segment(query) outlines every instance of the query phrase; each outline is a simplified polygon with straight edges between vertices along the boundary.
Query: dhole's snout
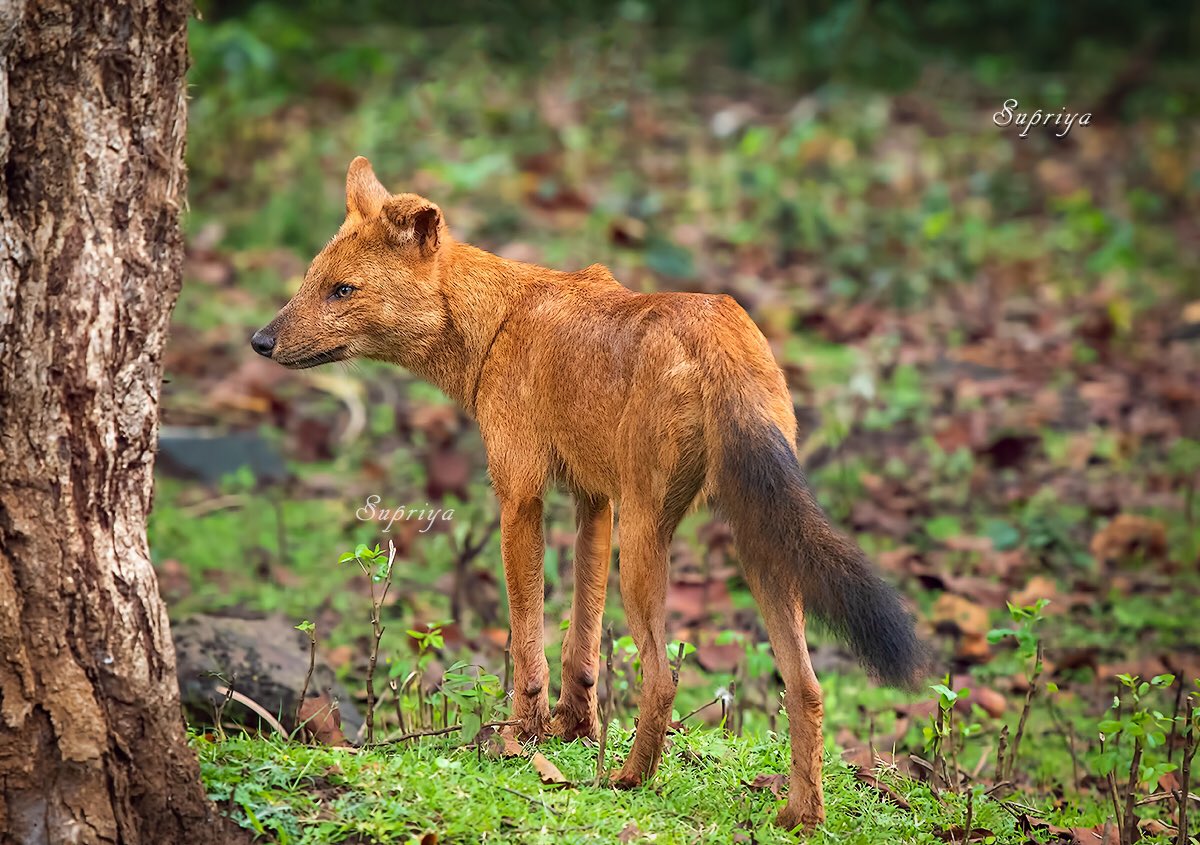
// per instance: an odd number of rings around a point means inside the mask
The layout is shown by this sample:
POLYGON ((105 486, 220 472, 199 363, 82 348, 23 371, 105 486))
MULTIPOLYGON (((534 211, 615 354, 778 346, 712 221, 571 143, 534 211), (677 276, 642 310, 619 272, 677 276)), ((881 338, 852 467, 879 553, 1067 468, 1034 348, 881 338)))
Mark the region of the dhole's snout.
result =
POLYGON ((267 358, 271 358, 276 344, 276 338, 273 332, 270 332, 266 327, 255 332, 250 339, 250 343, 255 352, 267 358))

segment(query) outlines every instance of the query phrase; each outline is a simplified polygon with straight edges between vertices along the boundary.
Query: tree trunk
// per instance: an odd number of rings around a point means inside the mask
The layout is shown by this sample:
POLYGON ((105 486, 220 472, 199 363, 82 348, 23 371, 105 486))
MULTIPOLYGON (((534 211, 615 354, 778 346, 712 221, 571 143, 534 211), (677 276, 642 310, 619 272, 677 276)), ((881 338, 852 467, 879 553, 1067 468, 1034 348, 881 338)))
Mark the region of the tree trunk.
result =
POLYGON ((145 527, 151 496, 163 343, 181 279, 182 247, 178 218, 184 201, 188 1, 182 0, 0 0, 0 832, 5 842, 140 843, 229 841, 227 823, 206 799, 182 723, 169 627, 148 554, 145 527))

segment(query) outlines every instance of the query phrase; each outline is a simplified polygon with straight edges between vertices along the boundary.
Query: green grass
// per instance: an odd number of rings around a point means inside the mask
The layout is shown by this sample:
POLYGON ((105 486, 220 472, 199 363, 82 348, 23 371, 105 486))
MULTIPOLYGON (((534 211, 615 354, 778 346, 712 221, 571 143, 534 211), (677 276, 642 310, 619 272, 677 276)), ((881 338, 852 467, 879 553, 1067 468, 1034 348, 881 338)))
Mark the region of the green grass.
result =
MULTIPOLYGON (((771 824, 780 802, 768 788, 751 789, 756 777, 787 771, 787 742, 773 736, 735 739, 708 730, 670 736, 671 745, 651 786, 629 791, 594 786, 596 749, 581 743, 544 742, 539 748, 575 786, 547 789, 527 758, 492 759, 447 740, 427 739, 417 744, 350 751, 239 736, 216 742, 200 736, 194 738, 210 797, 228 804, 239 823, 284 843, 407 842, 434 831, 442 842, 582 843, 619 841, 623 830, 636 842, 676 843, 721 842, 793 843, 796 837, 771 824)), ((852 769, 831 753, 825 763, 826 822, 808 841, 814 843, 941 843, 937 833, 964 821, 965 803, 959 795, 935 797, 926 785, 887 775, 883 779, 910 805, 907 809, 857 779, 852 769)), ((989 799, 978 799, 972 826, 991 830, 995 843, 1024 842, 1011 815, 989 799)), ((620 760, 631 744, 630 733, 618 727, 610 732, 610 753, 620 760)))

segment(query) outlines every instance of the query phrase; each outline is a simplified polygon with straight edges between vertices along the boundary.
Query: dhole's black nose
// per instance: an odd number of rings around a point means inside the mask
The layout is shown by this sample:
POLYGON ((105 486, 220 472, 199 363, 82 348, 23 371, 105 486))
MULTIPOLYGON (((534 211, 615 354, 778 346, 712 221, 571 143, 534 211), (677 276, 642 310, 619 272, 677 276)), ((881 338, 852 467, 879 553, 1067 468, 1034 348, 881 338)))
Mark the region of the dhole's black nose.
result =
POLYGON ((274 348, 276 340, 274 336, 266 333, 260 329, 254 333, 251 339, 251 347, 260 355, 270 358, 274 348))

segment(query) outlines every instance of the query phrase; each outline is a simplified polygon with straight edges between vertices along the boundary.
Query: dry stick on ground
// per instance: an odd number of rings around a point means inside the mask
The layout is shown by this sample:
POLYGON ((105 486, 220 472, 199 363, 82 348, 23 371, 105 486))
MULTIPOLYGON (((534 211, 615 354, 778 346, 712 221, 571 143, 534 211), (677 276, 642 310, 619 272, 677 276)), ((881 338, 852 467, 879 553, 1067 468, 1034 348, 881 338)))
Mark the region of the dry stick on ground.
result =
POLYGON ((1010 780, 1014 778, 1020 747, 1033 700, 1038 690, 1038 684, 1043 666, 1043 646, 1040 639, 1037 644, 1033 674, 1030 679, 1030 685, 1026 695, 1016 734, 1013 738, 1006 767, 1006 779, 1010 780))
POLYGON ((1129 778, 1126 788, 1123 824, 1120 831, 1122 845, 1129 845, 1133 843, 1137 825, 1137 816, 1135 810, 1135 796, 1140 778, 1140 763, 1143 749, 1142 743, 1135 738, 1134 749, 1130 767, 1129 778))
MULTIPOLYGON (((423 698, 423 691, 419 681, 421 674, 419 670, 413 669, 401 684, 399 691, 399 696, 402 702, 404 696, 408 694, 409 687, 415 682, 417 682, 416 690, 417 694, 416 720, 418 725, 424 723, 423 698)), ((401 730, 407 730, 406 726, 401 730)))
POLYGON ((301 718, 301 713, 315 668, 315 657, 316 651, 315 628, 309 621, 302 626, 296 626, 309 635, 309 661, 301 692, 297 701, 294 720, 294 735, 299 736, 302 727, 301 718))
MULTIPOLYGON (((491 781, 487 781, 480 777, 475 776, 480 782, 491 788, 497 788, 510 793, 526 800, 536 807, 540 806, 543 810, 552 815, 557 817, 559 813, 545 802, 544 797, 540 799, 502 785, 497 784, 491 781)), ((592 828, 580 828, 580 830, 592 830, 592 828)), ((547 832, 543 829, 541 833, 547 832)))
POLYGON ((997 784, 1007 782, 1006 771, 1007 752, 1009 733, 1009 728, 1006 723, 1001 729, 998 742, 995 777, 997 784))
POLYGON ((947 735, 947 709, 939 698, 937 706, 932 744, 932 758, 931 773, 934 784, 940 779, 942 788, 949 788, 949 780, 944 745, 947 735))
POLYGON ((512 656, 511 652, 512 634, 510 627, 504 648, 504 679, 502 689, 506 691, 511 689, 512 669, 512 656))
MULTIPOLYGON (((455 724, 439 728, 417 731, 387 738, 381 741, 379 745, 396 744, 413 739, 445 735, 462 729, 462 724, 455 724)), ((515 725, 519 725, 519 720, 505 720, 485 723, 480 726, 480 730, 515 725)))
POLYGON ((957 794, 959 790, 961 782, 961 774, 958 757, 959 745, 954 734, 954 708, 952 704, 949 712, 947 728, 949 734, 948 738, 950 745, 950 759, 953 769, 953 782, 951 786, 951 792, 957 794))
POLYGON ((1079 765, 1073 726, 1069 721, 1063 720, 1054 702, 1053 696, 1047 699, 1052 720, 1057 728, 1063 735, 1072 763, 1072 786, 1076 791, 1080 791, 1079 765))
MULTIPOLYGON (((236 680, 236 674, 231 679, 228 687, 221 684, 216 685, 216 689, 221 697, 219 703, 214 703, 214 724, 219 737, 223 742, 226 738, 223 726, 223 713, 226 706, 232 698, 232 690, 236 680)), ((214 676, 220 681, 220 675, 214 676)))
POLYGON ((282 736, 287 737, 288 733, 280 722, 263 706, 247 696, 223 685, 218 685, 216 689, 218 693, 225 697, 225 704, 230 700, 238 702, 249 709, 265 721, 270 727, 279 732, 282 736))
MULTIPOLYGON (((1115 777, 1115 766, 1114 769, 1109 771, 1105 777, 1106 783, 1108 787, 1110 799, 1112 801, 1114 813, 1114 822, 1118 831, 1123 830, 1120 802, 1115 777)), ((1100 751, 1102 756, 1105 753, 1107 741, 1102 733, 1100 739, 1100 751)))
POLYGON ((366 679, 367 701, 365 718, 367 734, 367 744, 374 744, 374 713, 376 702, 374 683, 374 673, 377 663, 380 642, 385 629, 381 622, 381 608, 391 585, 393 564, 396 553, 394 542, 389 540, 388 560, 383 573, 381 592, 376 596, 375 581, 371 568, 359 561, 369 579, 372 607, 371 623, 374 637, 369 657, 366 679))
POLYGON ((740 660, 738 664, 735 668, 735 674, 729 686, 730 698, 731 702, 729 719, 726 726, 728 733, 732 736, 740 736, 741 712, 740 713, 741 703, 738 697, 739 681, 739 674, 741 671, 741 664, 740 660))
POLYGON ((1188 812, 1190 781, 1192 763, 1200 746, 1197 736, 1197 725, 1191 714, 1195 706, 1200 703, 1189 695, 1186 712, 1186 716, 1189 728, 1184 736, 1184 745, 1182 751, 1182 761, 1180 782, 1177 845, 1187 845, 1188 837, 1188 812))
POLYGON ((398 682, 394 679, 389 679, 388 684, 393 693, 399 729, 402 732, 406 732, 407 728, 402 706, 402 699, 400 695, 398 682))
POLYGON ((613 673, 613 638, 611 624, 605 631, 602 645, 605 655, 606 670, 605 675, 606 694, 601 709, 601 725, 597 758, 596 785, 600 785, 604 782, 605 770, 604 766, 606 747, 614 693, 613 673))
POLYGON ((1167 736, 1166 752, 1167 758, 1167 763, 1173 762, 1173 757, 1179 734, 1178 730, 1179 720, 1179 715, 1184 695, 1183 673, 1179 673, 1181 682, 1177 686, 1175 698, 1173 704, 1173 709, 1171 723, 1171 729, 1167 736))
POLYGON ((963 840, 964 845, 970 841, 973 822, 974 802, 974 789, 968 789, 963 840))
POLYGON ((679 723, 682 727, 683 723, 703 710, 716 704, 723 703, 725 697, 719 695, 713 699, 713 700, 701 705, 679 719, 679 723))

